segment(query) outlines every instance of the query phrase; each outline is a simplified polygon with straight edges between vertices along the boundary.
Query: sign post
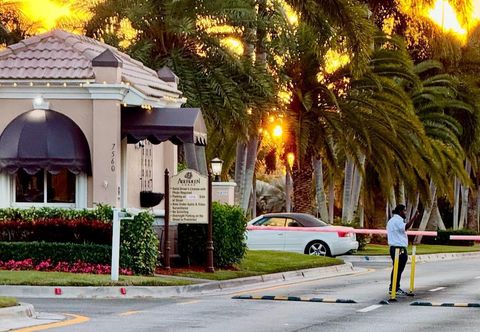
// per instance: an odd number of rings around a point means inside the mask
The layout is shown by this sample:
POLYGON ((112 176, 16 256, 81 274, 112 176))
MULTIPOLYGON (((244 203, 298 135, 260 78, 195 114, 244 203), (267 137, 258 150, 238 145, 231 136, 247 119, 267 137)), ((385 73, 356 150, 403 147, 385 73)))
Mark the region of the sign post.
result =
POLYGON ((165 169, 165 173, 164 177, 165 183, 165 210, 164 233, 165 237, 164 244, 164 267, 166 270, 170 270, 170 249, 169 232, 170 210, 170 193, 169 186, 170 186, 169 182, 170 178, 168 169, 165 169))
POLYGON ((171 220, 179 224, 185 223, 194 224, 207 224, 207 265, 206 270, 209 272, 214 272, 213 261, 213 243, 211 213, 212 188, 211 181, 211 175, 204 176, 192 169, 186 169, 168 179, 168 170, 165 171, 165 190, 167 196, 165 210, 165 228, 171 220))
POLYGON ((112 244, 111 267, 111 281, 118 281, 119 277, 119 267, 120 245, 120 219, 132 219, 135 217, 126 217, 126 213, 117 208, 113 208, 113 214, 112 237, 112 244))
POLYGON ((206 272, 214 272, 213 251, 214 250, 213 243, 213 234, 212 211, 212 177, 210 171, 208 174, 208 218, 207 241, 207 245, 206 249, 207 251, 207 263, 206 272))

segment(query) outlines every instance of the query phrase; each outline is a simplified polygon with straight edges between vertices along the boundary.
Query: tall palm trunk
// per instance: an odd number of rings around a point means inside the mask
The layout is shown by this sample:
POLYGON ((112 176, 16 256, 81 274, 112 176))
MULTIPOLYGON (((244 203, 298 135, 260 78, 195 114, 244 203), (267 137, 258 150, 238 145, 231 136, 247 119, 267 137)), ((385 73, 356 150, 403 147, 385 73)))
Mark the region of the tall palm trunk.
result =
MULTIPOLYGON (((430 202, 426 207, 423 214, 420 225, 418 229, 420 231, 425 231, 426 228, 432 212, 436 198, 436 186, 431 179, 430 184, 430 202)), ((421 241, 422 237, 423 236, 419 235, 415 237, 414 242, 415 244, 419 244, 421 241)))
POLYGON ((460 199, 459 194, 460 196, 460 183, 459 179, 455 176, 454 181, 454 198, 453 217, 453 229, 458 229, 459 219, 458 221, 459 215, 460 199))
POLYGON ((334 220, 334 213, 335 193, 335 187, 333 174, 329 174, 329 192, 328 211, 328 221, 331 225, 332 224, 334 220))
POLYGON ((251 196, 253 186, 255 165, 257 157, 258 146, 259 136, 254 136, 256 137, 251 138, 247 144, 247 153, 245 171, 245 175, 243 183, 243 191, 242 200, 240 206, 243 210, 245 214, 248 212, 249 203, 250 199, 250 194, 251 196))
MULTIPOLYGON (((468 203, 469 187, 465 185, 461 184, 461 188, 462 206, 461 206, 459 223, 458 228, 461 229, 465 227, 467 217, 468 203)), ((469 177, 470 176, 471 170, 471 164, 468 159, 465 162, 465 170, 469 177)))
POLYGON ((306 155, 302 163, 295 163, 293 169, 292 175, 293 179, 293 188, 294 194, 293 196, 295 212, 308 213, 313 213, 313 208, 312 204, 314 200, 312 186, 313 169, 312 162, 312 158, 311 154, 306 155))
POLYGON ((315 184, 316 192, 316 196, 317 204, 321 220, 328 220, 328 211, 326 201, 326 196, 324 187, 323 174, 323 166, 321 157, 319 159, 315 158, 314 163, 315 184))
POLYGON ((237 144, 236 150, 235 173, 235 181, 236 185, 235 190, 235 203, 240 206, 243 199, 244 191, 243 185, 244 183, 246 164, 246 143, 238 141, 237 144))
POLYGON ((348 157, 345 163, 344 180, 343 194, 342 207, 342 221, 347 221, 348 211, 350 207, 351 203, 352 191, 352 184, 353 178, 354 164, 352 158, 348 157))
POLYGON ((352 221, 356 211, 358 214, 358 209, 360 196, 362 185, 363 178, 362 173, 364 169, 365 160, 365 156, 363 154, 360 158, 360 164, 361 170, 358 166, 354 165, 353 183, 351 200, 347 216, 347 221, 352 221))

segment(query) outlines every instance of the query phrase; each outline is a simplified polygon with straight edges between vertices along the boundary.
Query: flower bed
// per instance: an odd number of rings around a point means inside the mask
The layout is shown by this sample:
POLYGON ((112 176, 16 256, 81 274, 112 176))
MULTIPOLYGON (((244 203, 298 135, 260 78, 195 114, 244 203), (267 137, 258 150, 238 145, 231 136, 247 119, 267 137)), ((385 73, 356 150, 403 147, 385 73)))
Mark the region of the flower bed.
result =
MULTIPOLYGON (((33 260, 30 258, 19 261, 12 260, 6 261, 0 261, 0 270, 30 270, 54 272, 86 273, 97 274, 111 274, 111 266, 103 264, 94 264, 78 261, 74 263, 62 262, 52 263, 50 259, 35 264, 33 260)), ((119 273, 123 275, 133 275, 133 272, 129 269, 121 268, 119 273)))

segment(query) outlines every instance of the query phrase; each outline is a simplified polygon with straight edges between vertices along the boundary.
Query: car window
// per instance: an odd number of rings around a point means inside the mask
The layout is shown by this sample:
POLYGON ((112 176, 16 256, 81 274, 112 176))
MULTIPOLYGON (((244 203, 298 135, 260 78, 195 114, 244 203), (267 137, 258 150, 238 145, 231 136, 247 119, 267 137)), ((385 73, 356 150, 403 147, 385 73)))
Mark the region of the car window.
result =
POLYGON ((255 223, 254 225, 259 226, 279 227, 285 227, 286 218, 282 217, 267 217, 265 218, 264 218, 255 223))
POLYGON ((287 227, 303 227, 303 225, 299 222, 296 220, 290 218, 286 218, 286 221, 287 227))

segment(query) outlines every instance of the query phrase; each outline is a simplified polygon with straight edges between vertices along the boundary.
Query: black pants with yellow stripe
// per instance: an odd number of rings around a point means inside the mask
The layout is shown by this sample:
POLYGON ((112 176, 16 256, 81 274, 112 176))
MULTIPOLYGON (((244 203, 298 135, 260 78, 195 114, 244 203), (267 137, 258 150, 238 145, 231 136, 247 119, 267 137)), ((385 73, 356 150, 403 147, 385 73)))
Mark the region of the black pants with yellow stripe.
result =
POLYGON ((408 255, 407 248, 405 247, 394 246, 390 246, 390 256, 392 259, 392 269, 390 281, 389 291, 391 291, 393 278, 393 268, 395 256, 395 249, 399 249, 400 250, 399 257, 398 269, 396 287, 396 291, 400 288, 400 284, 401 276, 405 268, 408 259, 408 255))

